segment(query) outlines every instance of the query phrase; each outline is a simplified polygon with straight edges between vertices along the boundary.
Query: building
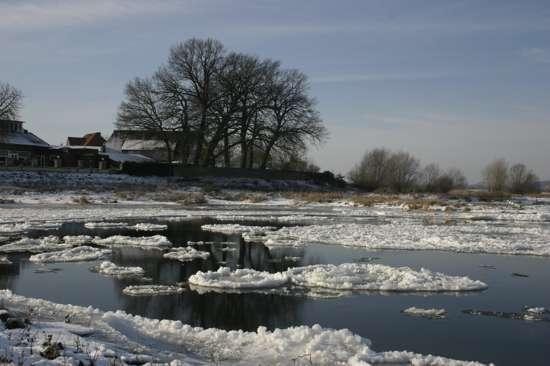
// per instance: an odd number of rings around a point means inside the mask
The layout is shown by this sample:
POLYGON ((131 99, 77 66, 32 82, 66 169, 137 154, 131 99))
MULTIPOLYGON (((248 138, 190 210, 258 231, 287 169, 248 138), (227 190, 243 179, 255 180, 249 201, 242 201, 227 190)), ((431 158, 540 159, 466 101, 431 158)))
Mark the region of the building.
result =
POLYGON ((54 152, 49 144, 37 136, 23 128, 23 122, 12 120, 0 120, 0 166, 28 166, 43 167, 52 165, 51 158, 54 152))
MULTIPOLYGON (((142 155, 152 159, 155 161, 168 161, 168 154, 166 144, 158 133, 151 131, 129 130, 115 130, 105 144, 105 147, 125 153, 142 155)), ((172 158, 174 155, 174 147, 172 149, 172 158)), ((176 144, 171 144, 175 147, 176 144)))
POLYGON ((66 146, 75 147, 100 147, 104 145, 106 141, 102 136, 100 132, 96 132, 92 133, 88 133, 82 137, 68 137, 67 140, 66 146))

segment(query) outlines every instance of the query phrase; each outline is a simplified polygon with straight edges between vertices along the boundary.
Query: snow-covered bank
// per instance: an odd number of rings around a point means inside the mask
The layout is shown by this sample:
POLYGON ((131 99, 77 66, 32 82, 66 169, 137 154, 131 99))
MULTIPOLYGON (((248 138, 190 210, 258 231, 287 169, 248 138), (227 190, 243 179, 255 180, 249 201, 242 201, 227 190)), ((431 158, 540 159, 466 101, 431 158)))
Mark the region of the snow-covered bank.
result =
POLYGON ((419 272, 407 267, 394 267, 377 264, 346 263, 339 265, 315 265, 303 267, 290 268, 287 272, 292 282, 297 285, 307 287, 316 287, 337 290, 370 291, 415 292, 434 292, 473 291, 486 289, 487 285, 481 281, 473 280, 467 277, 451 276, 437 272, 433 272, 423 268, 419 272))
MULTIPOLYGON (((36 309, 36 318, 47 317, 61 320, 69 313, 74 320, 72 324, 36 321, 37 326, 47 328, 47 333, 69 345, 75 344, 75 334, 70 329, 79 323, 86 323, 88 335, 85 339, 76 335, 76 339, 88 345, 98 361, 109 365, 115 356, 150 358, 156 362, 168 362, 175 360, 193 365, 204 365, 214 363, 244 365, 242 366, 286 364, 303 365, 342 365, 365 366, 372 364, 452 366, 482 366, 478 362, 457 361, 446 358, 403 351, 377 352, 371 348, 371 342, 345 329, 337 330, 323 328, 318 325, 294 327, 270 331, 260 326, 256 332, 228 331, 212 328, 206 329, 183 324, 179 321, 151 319, 132 315, 120 311, 104 313, 96 309, 57 304, 43 300, 22 297, 13 294, 7 290, 0 290, 0 299, 8 309, 25 310, 31 307, 36 309)), ((0 343, 15 353, 29 352, 29 350, 16 347, 15 331, 0 329, 0 343)), ((73 358, 64 359, 61 355, 58 362, 72 362, 73 358)), ((31 361, 37 361, 36 352, 31 361)), ((85 360, 86 354, 78 354, 85 360)), ((67 347, 73 353, 75 348, 67 347)))

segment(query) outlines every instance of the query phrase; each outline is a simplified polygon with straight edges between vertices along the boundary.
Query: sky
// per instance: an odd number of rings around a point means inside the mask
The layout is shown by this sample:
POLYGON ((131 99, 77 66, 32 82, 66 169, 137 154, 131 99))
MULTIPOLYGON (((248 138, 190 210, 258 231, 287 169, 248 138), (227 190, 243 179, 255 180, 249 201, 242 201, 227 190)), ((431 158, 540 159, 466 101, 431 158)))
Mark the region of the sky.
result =
POLYGON ((309 76, 313 96, 330 135, 328 142, 311 149, 310 156, 322 169, 346 174, 367 150, 379 147, 408 151, 418 157, 424 165, 436 161, 442 168, 459 167, 471 182, 479 181, 484 165, 496 158, 506 158, 510 163, 525 162, 543 179, 550 179, 550 0, 482 0, 317 0, 249 0, 0 0, 0 79, 22 90, 25 96, 22 116, 27 128, 52 144, 64 143, 67 136, 78 136, 96 130, 110 136, 126 82, 137 76, 149 76, 166 61, 170 47, 192 37, 213 37, 223 42, 227 49, 280 60, 284 67, 300 69, 309 76))

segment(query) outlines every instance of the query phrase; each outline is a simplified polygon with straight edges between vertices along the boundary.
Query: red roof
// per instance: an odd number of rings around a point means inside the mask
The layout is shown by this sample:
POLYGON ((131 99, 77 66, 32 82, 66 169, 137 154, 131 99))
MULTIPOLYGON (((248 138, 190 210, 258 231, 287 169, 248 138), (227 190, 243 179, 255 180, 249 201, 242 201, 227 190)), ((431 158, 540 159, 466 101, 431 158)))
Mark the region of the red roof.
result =
POLYGON ((87 134, 82 137, 68 137, 67 142, 67 146, 90 146, 99 147, 104 145, 106 141, 102 136, 100 132, 91 133, 87 134))

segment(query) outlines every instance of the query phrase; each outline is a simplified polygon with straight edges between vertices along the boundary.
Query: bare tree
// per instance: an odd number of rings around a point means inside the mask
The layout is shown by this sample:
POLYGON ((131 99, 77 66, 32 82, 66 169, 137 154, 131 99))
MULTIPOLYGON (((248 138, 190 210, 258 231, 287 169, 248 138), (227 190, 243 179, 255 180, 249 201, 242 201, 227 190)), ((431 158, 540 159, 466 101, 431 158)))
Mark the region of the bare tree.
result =
POLYGON ((171 49, 168 63, 168 67, 181 82, 183 85, 187 85, 200 116, 196 129, 196 146, 193 161, 195 165, 199 165, 203 156, 203 150, 205 143, 205 138, 208 128, 208 119, 210 108, 216 99, 215 76, 221 65, 225 51, 223 46, 219 41, 212 39, 201 40, 194 38, 175 46, 171 49))
POLYGON ((383 148, 378 148, 366 153, 365 154, 361 162, 357 166, 353 168, 349 175, 349 176, 353 183, 369 191, 376 190, 384 187, 388 179, 388 163, 392 153, 388 150, 383 148))
POLYGON ((417 158, 406 152, 397 152, 392 155, 388 162, 388 184, 391 189, 396 192, 408 192, 414 189, 418 176, 420 164, 417 158))
POLYGON ((520 163, 512 166, 509 171, 508 180, 508 186, 511 192, 521 194, 539 191, 538 182, 538 177, 532 170, 527 168, 526 165, 520 163))
POLYGON ((20 110, 22 105, 22 101, 23 97, 22 92, 9 84, 0 81, 0 119, 6 119, 13 120, 18 118, 20 110))
POLYGON ((505 191, 507 187, 508 173, 508 163, 503 159, 497 159, 487 165, 483 172, 483 176, 485 184, 488 190, 492 192, 501 192, 505 191))
POLYGON ((144 79, 137 78, 128 83, 125 90, 125 99, 120 105, 116 124, 118 128, 124 129, 145 131, 153 133, 159 136, 165 143, 168 161, 172 161, 174 123, 172 110, 166 108, 166 104, 163 101, 159 86, 155 79, 148 78, 144 79))
POLYGON ((438 190, 438 186, 442 177, 442 172, 438 165, 434 163, 426 165, 420 174, 421 184, 426 191, 430 192, 434 192, 438 190))
POLYGON ((468 183, 466 178, 463 172, 460 170, 456 168, 451 168, 446 171, 445 175, 451 179, 452 183, 452 188, 455 189, 463 189, 467 187, 468 183))

